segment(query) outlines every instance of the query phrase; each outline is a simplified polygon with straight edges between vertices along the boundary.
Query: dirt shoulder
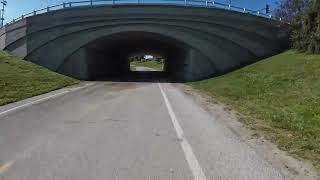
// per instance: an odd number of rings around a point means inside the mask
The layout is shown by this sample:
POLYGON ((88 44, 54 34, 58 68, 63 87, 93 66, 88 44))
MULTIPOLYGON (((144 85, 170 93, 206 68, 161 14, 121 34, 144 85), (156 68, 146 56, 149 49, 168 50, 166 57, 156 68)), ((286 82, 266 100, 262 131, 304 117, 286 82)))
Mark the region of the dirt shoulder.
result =
POLYGON ((285 179, 296 180, 308 179, 309 180, 320 180, 320 175, 312 165, 311 162, 296 158, 289 155, 284 151, 280 150, 277 146, 268 139, 268 135, 263 133, 263 131, 259 131, 259 129, 264 128, 268 128, 261 124, 256 124, 255 127, 259 126, 258 128, 250 127, 245 125, 241 123, 241 119, 245 117, 233 110, 229 107, 198 91, 194 89, 190 86, 181 84, 176 84, 176 86, 182 90, 185 94, 189 96, 197 103, 202 107, 220 122, 226 126, 239 136, 242 141, 246 143, 251 147, 256 150, 257 154, 270 163, 274 168, 278 169, 285 179))

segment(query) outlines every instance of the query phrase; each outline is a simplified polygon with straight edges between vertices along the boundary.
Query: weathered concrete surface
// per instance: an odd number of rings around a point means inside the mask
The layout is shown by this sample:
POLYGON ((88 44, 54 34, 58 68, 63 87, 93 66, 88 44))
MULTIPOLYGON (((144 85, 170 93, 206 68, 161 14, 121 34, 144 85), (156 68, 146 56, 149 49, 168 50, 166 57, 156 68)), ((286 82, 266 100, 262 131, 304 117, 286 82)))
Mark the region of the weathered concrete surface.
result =
MULTIPOLYGON (((205 175, 207 180, 283 180, 282 175, 270 164, 259 156, 252 147, 250 147, 216 119, 212 117, 181 91, 170 84, 161 84, 162 90, 166 93, 183 131, 185 135, 182 139, 178 137, 158 85, 154 83, 116 83, 94 82, 92 86, 76 91, 2 115, 3 109, 8 106, 0 107, 0 164, 7 162, 14 162, 6 171, 0 174, 0 180, 140 180, 201 180, 193 176, 191 167, 180 143, 189 142, 195 156, 205 175)), ((17 106, 8 105, 11 109, 17 106)))
POLYGON ((127 56, 136 51, 147 51, 160 53, 167 58, 166 71, 181 80, 195 80, 202 79, 226 72, 274 54, 286 48, 288 25, 252 15, 211 8, 182 7, 174 6, 144 5, 140 6, 136 5, 125 6, 104 6, 68 8, 27 18, 1 30, 0 47, 16 55, 55 71, 81 79, 90 79, 122 73, 129 71, 127 56))

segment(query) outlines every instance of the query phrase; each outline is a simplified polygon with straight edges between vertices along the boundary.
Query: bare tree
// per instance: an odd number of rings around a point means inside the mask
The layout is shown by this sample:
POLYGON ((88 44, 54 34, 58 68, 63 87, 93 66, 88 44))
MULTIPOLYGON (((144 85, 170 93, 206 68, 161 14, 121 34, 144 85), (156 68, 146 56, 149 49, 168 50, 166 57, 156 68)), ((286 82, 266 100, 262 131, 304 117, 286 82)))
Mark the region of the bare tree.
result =
POLYGON ((315 0, 279 0, 277 3, 278 6, 275 12, 275 16, 278 18, 280 18, 284 21, 289 22, 297 21, 295 20, 300 19, 309 8, 310 6, 314 1, 315 0))

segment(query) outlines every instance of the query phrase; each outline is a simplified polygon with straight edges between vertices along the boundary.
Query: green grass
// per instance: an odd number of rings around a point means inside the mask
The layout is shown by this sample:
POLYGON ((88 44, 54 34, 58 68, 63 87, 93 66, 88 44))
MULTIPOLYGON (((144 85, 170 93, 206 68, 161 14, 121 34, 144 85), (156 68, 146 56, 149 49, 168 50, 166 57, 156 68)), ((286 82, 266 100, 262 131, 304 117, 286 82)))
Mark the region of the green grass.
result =
POLYGON ((270 58, 269 58, 226 75, 202 81, 189 83, 194 87, 231 107, 239 112, 242 116, 242 120, 246 125, 263 132, 274 142, 278 144, 280 148, 287 151, 293 155, 312 161, 320 171, 320 55, 310 55, 289 51, 270 58))
POLYGON ((2 51, 0 51, 0 105, 2 105, 18 101, 27 98, 41 94, 61 88, 66 86, 75 84, 79 82, 79 81, 56 73, 48 70, 42 67, 38 66, 26 61, 21 60, 2 51))
POLYGON ((147 61, 142 61, 144 62, 139 61, 135 61, 131 62, 131 65, 138 66, 148 67, 159 71, 163 71, 164 65, 163 63, 158 62, 154 60, 149 60, 147 61))

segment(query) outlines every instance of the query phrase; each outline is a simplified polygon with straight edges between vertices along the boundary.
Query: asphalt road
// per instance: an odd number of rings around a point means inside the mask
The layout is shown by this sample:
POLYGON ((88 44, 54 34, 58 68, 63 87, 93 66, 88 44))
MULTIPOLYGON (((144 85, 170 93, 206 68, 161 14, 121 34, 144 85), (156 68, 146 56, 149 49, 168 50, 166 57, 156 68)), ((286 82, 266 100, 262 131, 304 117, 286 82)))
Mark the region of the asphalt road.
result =
POLYGON ((45 95, 10 105, 0 107, 0 180, 7 180, 149 180, 191 180, 232 179, 273 180, 282 179, 281 174, 269 164, 258 156, 252 148, 240 141, 238 137, 212 117, 182 92, 171 84, 123 82, 95 82, 86 86, 64 89, 45 95))

